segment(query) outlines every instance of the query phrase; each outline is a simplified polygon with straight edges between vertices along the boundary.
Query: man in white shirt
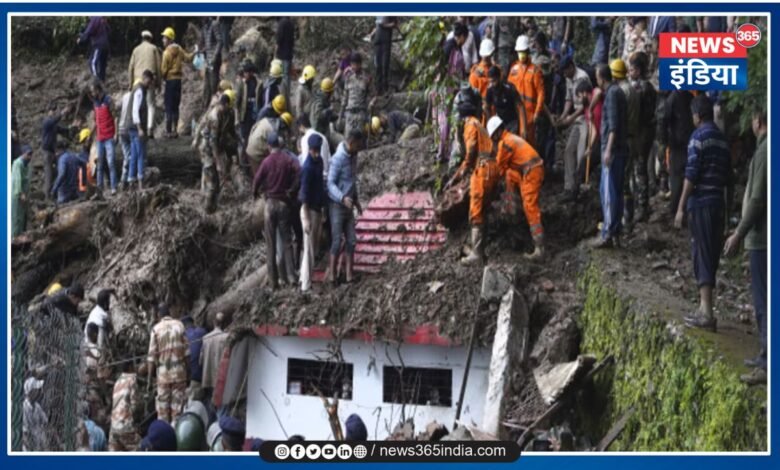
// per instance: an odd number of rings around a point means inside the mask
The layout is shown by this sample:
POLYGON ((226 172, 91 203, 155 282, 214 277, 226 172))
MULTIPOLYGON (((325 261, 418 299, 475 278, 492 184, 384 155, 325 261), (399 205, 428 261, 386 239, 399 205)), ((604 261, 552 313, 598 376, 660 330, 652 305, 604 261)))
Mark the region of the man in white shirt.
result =
POLYGON ((113 289, 103 289, 98 293, 96 306, 92 310, 89 315, 84 329, 85 341, 87 341, 87 328, 90 323, 96 324, 99 328, 97 344, 100 349, 104 347, 107 334, 111 331, 111 322, 109 314, 110 304, 110 297, 113 292, 113 289))
POLYGON ((577 99, 575 90, 580 82, 592 83, 587 73, 576 65, 570 55, 561 59, 560 68, 566 78, 566 98, 563 112, 556 123, 558 127, 571 127, 564 152, 565 175, 564 190, 564 200, 569 202, 576 199, 579 188, 579 177, 583 170, 582 163, 585 157, 588 137, 588 126, 582 101, 577 99))

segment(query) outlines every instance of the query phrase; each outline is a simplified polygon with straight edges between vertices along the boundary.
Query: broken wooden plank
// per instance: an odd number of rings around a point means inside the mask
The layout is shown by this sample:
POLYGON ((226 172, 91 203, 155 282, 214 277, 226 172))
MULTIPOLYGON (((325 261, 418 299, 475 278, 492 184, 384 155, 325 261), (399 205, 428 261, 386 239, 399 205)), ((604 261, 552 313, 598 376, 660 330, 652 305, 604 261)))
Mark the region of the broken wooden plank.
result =
POLYGON ((617 438, 627 425, 628 421, 635 412, 637 410, 632 405, 613 426, 605 436, 599 443, 595 450, 601 452, 606 451, 609 447, 617 438))
POLYGON ((532 437, 532 432, 544 422, 551 417, 563 407, 564 401, 558 401, 548 408, 548 410, 533 422, 521 435, 518 439, 517 442, 521 449, 526 445, 529 437, 532 437))

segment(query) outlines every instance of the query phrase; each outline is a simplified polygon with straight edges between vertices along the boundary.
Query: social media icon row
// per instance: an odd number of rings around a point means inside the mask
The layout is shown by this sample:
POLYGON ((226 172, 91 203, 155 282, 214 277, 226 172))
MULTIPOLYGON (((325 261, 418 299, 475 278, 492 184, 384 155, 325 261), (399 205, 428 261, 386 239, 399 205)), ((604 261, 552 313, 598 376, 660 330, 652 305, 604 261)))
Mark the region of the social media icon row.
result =
POLYGON ((350 445, 344 444, 337 446, 333 444, 326 444, 321 446, 317 444, 309 444, 305 446, 302 444, 295 444, 291 446, 284 444, 280 444, 275 447, 274 452, 275 457, 280 460, 284 460, 290 457, 296 460, 300 460, 304 459, 313 460, 323 458, 327 460, 331 460, 337 457, 343 460, 347 460, 354 456, 361 459, 366 457, 367 453, 367 448, 361 444, 355 447, 354 452, 350 445))

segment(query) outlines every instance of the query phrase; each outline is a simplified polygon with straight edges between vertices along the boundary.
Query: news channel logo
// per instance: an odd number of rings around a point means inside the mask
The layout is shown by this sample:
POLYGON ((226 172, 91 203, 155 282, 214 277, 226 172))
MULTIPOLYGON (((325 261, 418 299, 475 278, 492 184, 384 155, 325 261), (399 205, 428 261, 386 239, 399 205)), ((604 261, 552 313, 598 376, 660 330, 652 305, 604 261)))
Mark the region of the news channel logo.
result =
POLYGON ((736 32, 724 33, 660 33, 659 38, 659 85, 662 90, 713 90, 728 91, 745 90, 748 86, 748 64, 747 53, 748 49, 757 46, 761 39, 761 31, 755 24, 746 23, 738 27, 736 32))
POLYGON ((365 445, 359 444, 353 447, 348 444, 335 445, 330 443, 326 444, 321 444, 313 443, 288 445, 290 444, 280 443, 275 445, 273 452, 274 457, 280 461, 293 460, 317 460, 321 459, 330 460, 349 460, 353 458, 364 459, 368 454, 368 450, 365 445))

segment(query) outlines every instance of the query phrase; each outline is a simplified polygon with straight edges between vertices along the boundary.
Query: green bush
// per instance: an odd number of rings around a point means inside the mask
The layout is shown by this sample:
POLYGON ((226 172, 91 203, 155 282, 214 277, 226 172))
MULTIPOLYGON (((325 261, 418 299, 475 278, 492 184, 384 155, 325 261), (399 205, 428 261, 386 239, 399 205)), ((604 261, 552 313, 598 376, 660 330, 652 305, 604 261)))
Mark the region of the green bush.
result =
POLYGON ((580 319, 583 338, 581 350, 601 358, 611 354, 615 357, 615 366, 598 378, 596 385, 600 398, 607 402, 605 414, 595 415, 594 409, 580 405, 578 413, 582 427, 579 431, 596 437, 603 436, 612 424, 633 406, 636 410, 622 433, 610 450, 653 451, 758 451, 767 449, 767 417, 765 413, 765 395, 758 389, 751 389, 739 381, 738 372, 728 365, 701 341, 688 334, 673 334, 668 330, 666 321, 661 315, 639 312, 605 283, 597 269, 592 266, 582 277, 579 284, 585 296, 585 305, 580 319))

